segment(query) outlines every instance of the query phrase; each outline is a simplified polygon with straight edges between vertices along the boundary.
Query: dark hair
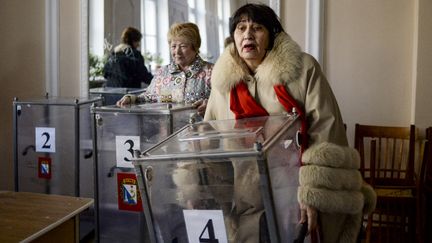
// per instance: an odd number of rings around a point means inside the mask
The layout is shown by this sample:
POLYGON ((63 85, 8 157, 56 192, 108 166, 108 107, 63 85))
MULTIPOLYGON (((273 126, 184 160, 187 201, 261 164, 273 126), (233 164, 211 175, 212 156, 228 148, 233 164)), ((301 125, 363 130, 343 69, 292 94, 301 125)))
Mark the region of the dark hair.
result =
POLYGON ((269 32, 269 49, 272 48, 277 34, 284 31, 278 17, 274 11, 268 6, 264 4, 246 4, 235 11, 230 20, 229 29, 231 38, 234 38, 234 32, 238 23, 240 22, 242 17, 246 16, 252 21, 259 24, 263 25, 269 32))
POLYGON ((132 27, 127 27, 127 28, 123 30, 121 38, 122 43, 127 44, 131 46, 133 46, 133 43, 141 40, 142 36, 141 32, 137 29, 132 27))

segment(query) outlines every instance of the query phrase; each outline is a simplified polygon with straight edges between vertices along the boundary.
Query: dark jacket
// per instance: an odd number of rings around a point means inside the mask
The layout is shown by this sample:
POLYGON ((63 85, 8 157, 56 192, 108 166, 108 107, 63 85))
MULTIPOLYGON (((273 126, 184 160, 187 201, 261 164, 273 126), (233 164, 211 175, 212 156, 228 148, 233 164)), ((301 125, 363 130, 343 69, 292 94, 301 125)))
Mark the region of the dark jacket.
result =
POLYGON ((148 84, 152 81, 153 75, 149 72, 145 66, 143 57, 139 51, 126 44, 121 44, 115 48, 115 50, 110 55, 107 62, 104 67, 104 76, 107 80, 106 87, 116 87, 139 88, 141 87, 141 82, 148 84))

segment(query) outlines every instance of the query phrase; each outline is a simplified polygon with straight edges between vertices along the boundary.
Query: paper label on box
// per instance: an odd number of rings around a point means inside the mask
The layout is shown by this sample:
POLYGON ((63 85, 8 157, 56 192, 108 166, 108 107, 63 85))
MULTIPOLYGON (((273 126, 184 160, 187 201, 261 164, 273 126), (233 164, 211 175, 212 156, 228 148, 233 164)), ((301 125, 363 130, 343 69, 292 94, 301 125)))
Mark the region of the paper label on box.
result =
POLYGON ((133 168, 133 164, 131 163, 131 159, 134 158, 134 150, 139 150, 140 148, 140 137, 138 136, 116 136, 116 163, 117 167, 120 167, 133 168))
POLYGON ((43 127, 36 127, 35 130, 35 148, 36 152, 42 152, 55 153, 56 151, 56 145, 55 128, 43 127))
POLYGON ((228 243, 226 231, 224 223, 223 214, 222 210, 183 210, 186 226, 189 243, 199 243, 203 242, 216 243, 228 243))

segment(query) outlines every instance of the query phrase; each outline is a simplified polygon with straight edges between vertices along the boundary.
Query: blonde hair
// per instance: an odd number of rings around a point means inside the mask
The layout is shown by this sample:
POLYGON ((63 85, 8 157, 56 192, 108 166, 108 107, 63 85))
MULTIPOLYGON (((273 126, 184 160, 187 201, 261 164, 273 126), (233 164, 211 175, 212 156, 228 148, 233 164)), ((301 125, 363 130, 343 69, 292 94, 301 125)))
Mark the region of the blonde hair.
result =
POLYGON ((201 40, 199 30, 197 25, 193 23, 187 22, 189 23, 175 23, 171 26, 167 36, 168 38, 168 42, 170 45, 173 39, 181 37, 187 39, 192 45, 194 50, 198 53, 201 45, 201 40))

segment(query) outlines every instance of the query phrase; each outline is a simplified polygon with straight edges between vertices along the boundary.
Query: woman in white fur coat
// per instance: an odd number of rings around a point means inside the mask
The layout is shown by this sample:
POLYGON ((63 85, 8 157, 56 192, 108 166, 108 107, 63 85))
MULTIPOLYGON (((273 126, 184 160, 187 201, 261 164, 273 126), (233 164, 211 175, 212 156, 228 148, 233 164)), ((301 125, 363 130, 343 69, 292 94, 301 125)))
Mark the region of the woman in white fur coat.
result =
MULTIPOLYGON (((300 175, 299 201, 304 209, 301 221, 305 221, 307 216, 310 231, 315 230, 319 224, 319 234, 322 242, 355 242, 360 228, 360 220, 365 203, 373 204, 373 191, 369 197, 361 193, 362 179, 358 172, 358 158, 355 151, 343 146, 347 146, 347 140, 338 105, 330 87, 317 62, 312 56, 301 51, 299 46, 283 29, 274 11, 266 5, 256 4, 247 4, 238 9, 232 16, 230 24, 230 37, 232 41, 226 48, 214 67, 211 79, 212 89, 204 120, 229 119, 287 113, 286 107, 280 100, 280 94, 276 91, 276 87, 295 101, 293 105, 303 115, 307 128, 307 138, 309 146, 318 145, 326 141, 325 145, 308 153, 308 160, 303 162, 316 168, 300 175), (315 179, 346 174, 347 170, 355 175, 347 185, 340 181, 335 186, 331 179, 321 183, 314 183, 315 179), (333 161, 326 161, 326 153, 335 158, 342 162, 337 165, 332 164, 333 161)), ((263 213, 263 209, 253 203, 256 196, 243 189, 244 185, 234 185, 235 193, 244 195, 247 200, 237 203, 236 207, 244 207, 245 209, 236 208, 239 212, 255 208, 255 214, 263 213)), ((255 226, 248 229, 237 229, 235 242, 259 242, 259 231, 255 226)), ((259 222, 249 222, 248 224, 258 226, 259 222)), ((249 183, 243 179, 241 183, 249 183)), ((258 215, 254 220, 260 220, 258 215)))

